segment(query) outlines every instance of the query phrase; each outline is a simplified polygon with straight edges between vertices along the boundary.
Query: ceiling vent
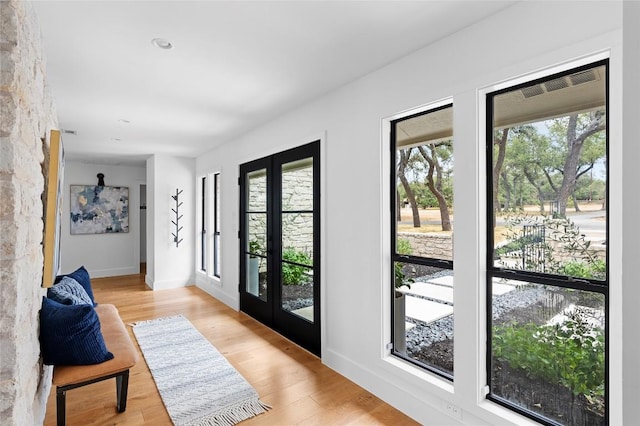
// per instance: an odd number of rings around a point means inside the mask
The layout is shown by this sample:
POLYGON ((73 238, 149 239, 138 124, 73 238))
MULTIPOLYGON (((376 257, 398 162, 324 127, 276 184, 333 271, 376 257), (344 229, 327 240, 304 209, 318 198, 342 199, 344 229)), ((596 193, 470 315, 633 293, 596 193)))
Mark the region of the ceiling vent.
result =
POLYGON ((537 85, 525 87, 520 90, 522 94, 525 98, 528 98, 570 87, 598 80, 598 76, 595 71, 595 70, 591 69, 555 79, 537 85))
POLYGON ((564 77, 560 78, 559 78, 545 82, 544 85, 548 93, 549 92, 559 90, 568 87, 569 85, 564 77))
POLYGON ((535 96, 543 94, 544 92, 541 85, 534 85, 536 86, 531 86, 520 89, 525 98, 529 98, 535 96))
POLYGON ((596 80, 596 75, 594 71, 595 70, 587 70, 582 72, 581 72, 570 75, 569 78, 570 79, 572 84, 576 85, 596 80))
POLYGON ((76 130, 63 129, 60 131, 64 134, 75 135, 77 135, 77 131, 76 130))

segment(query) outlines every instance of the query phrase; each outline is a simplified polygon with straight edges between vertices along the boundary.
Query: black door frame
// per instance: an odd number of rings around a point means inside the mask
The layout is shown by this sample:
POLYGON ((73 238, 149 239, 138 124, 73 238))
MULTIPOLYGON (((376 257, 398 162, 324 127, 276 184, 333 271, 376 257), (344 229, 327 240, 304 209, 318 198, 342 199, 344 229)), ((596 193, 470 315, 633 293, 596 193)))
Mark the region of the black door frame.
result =
POLYGON ((316 355, 321 356, 320 311, 320 260, 320 140, 313 142, 240 165, 239 183, 240 197, 240 225, 239 229, 240 247, 240 310, 248 314, 316 355), (281 308, 281 297, 282 231, 281 227, 282 219, 282 188, 281 178, 283 165, 297 160, 313 158, 313 285, 313 323, 281 308), (247 205, 246 193, 247 187, 247 173, 265 168, 267 185, 266 204, 266 212, 267 241, 265 257, 267 264, 267 302, 246 291, 248 246, 247 205))

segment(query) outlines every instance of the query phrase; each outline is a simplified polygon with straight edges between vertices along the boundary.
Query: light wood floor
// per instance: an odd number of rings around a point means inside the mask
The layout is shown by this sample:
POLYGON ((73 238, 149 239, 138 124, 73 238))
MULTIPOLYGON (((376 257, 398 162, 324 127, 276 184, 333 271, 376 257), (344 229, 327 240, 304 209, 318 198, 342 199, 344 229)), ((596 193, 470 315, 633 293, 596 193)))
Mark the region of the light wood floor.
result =
MULTIPOLYGON (((96 302, 115 304, 125 324, 137 321, 179 314, 184 315, 229 361, 255 388, 264 402, 274 407, 267 413, 245 421, 243 425, 417 425, 414 421, 368 392, 322 364, 319 359, 246 315, 233 310, 196 287, 156 291, 149 290, 144 283, 141 275, 92 280, 96 302)), ((131 372, 126 413, 116 413, 115 378, 67 392, 67 425, 172 425, 148 368, 140 352, 140 360, 131 372)), ((55 425, 56 416, 54 387, 48 399, 45 426, 55 425)), ((132 340, 136 341, 129 327, 132 340)))

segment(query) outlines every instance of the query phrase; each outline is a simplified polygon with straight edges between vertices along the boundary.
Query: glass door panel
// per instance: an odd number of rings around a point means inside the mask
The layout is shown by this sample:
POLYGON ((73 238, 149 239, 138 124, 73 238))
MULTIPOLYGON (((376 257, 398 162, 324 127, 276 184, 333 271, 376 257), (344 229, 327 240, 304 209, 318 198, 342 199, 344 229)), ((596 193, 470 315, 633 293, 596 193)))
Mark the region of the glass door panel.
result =
POLYGON ((313 157, 303 159, 287 163, 282 165, 282 203, 283 211, 293 211, 298 210, 313 211, 313 157))
POLYGON ((282 164, 281 235, 281 308, 286 311, 310 322, 314 323, 314 271, 313 256, 314 234, 314 221, 313 202, 314 198, 313 171, 313 157, 282 164))
POLYGON ((261 159, 240 165, 240 176, 239 180, 240 188, 240 224, 239 243, 240 275, 239 279, 240 307, 242 311, 247 313, 256 319, 266 324, 270 324, 273 320, 273 291, 270 285, 272 265, 271 254, 270 226, 272 214, 270 210, 272 205, 270 198, 271 179, 270 174, 271 162, 267 159, 261 159))
POLYGON ((248 208, 246 212, 247 241, 246 252, 247 271, 245 283, 247 293, 257 297, 266 302, 268 298, 267 293, 267 278, 268 266, 266 249, 267 245, 267 169, 260 169, 247 173, 246 202, 248 208))
POLYGON ((246 282, 246 291, 264 301, 267 301, 267 277, 268 267, 266 247, 267 246, 266 221, 267 217, 266 213, 247 213, 247 227, 249 232, 249 236, 245 250, 247 251, 248 272, 246 282))
POLYGON ((313 226, 313 221, 314 217, 313 213, 298 213, 282 212, 282 245, 284 249, 291 248, 295 248, 297 252, 305 254, 298 257, 300 262, 308 266, 313 266, 313 245, 314 241, 313 226))

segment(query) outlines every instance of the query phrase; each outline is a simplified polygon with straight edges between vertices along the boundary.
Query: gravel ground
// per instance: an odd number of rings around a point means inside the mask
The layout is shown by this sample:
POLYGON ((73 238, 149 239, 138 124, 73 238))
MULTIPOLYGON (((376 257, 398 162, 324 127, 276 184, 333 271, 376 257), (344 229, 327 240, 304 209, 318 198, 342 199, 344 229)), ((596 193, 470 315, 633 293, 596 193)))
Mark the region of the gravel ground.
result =
MULTIPOLYGON (((406 333, 407 356, 433 366, 449 374, 453 374, 453 334, 454 318, 453 313, 429 324, 407 317, 408 321, 416 325, 406 333)), ((543 302, 546 296, 544 290, 538 287, 516 289, 494 297, 493 312, 492 316, 494 321, 507 321, 512 314, 523 315, 527 314, 531 305, 543 302)), ((414 278, 418 282, 424 282, 442 276, 451 275, 451 271, 446 270, 432 275, 414 278)))
POLYGON ((282 308, 288 311, 291 311, 313 305, 313 282, 297 285, 286 285, 282 287, 283 294, 282 295, 282 308))
MULTIPOLYGON (((425 347, 444 340, 453 339, 453 315, 449 315, 429 324, 410 318, 406 319, 417 326, 407 331, 407 349, 409 353, 415 353, 425 347)), ((542 300, 545 292, 539 287, 514 290, 495 297, 493 305, 493 319, 497 320, 507 312, 520 308, 524 308, 542 300)), ((293 285, 283 286, 283 308, 290 311, 313 305, 313 282, 300 285, 293 285)), ((413 271, 417 272, 426 272, 430 274, 415 277, 415 282, 426 282, 439 277, 452 275, 452 271, 434 268, 423 271, 413 271)))
MULTIPOLYGON (((416 352, 426 346, 429 346, 434 343, 453 338, 453 315, 449 315, 429 324, 408 317, 407 321, 417 325, 407 332, 407 348, 408 352, 416 352)), ((543 300, 545 296, 543 290, 539 287, 514 290, 494 297, 493 310, 493 321, 498 320, 507 313, 517 309, 525 308, 543 300)), ((422 277, 416 278, 416 281, 424 282, 440 276, 452 275, 450 271, 443 271, 427 277, 422 277)))

